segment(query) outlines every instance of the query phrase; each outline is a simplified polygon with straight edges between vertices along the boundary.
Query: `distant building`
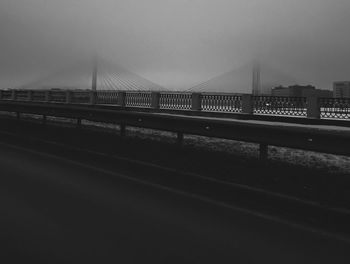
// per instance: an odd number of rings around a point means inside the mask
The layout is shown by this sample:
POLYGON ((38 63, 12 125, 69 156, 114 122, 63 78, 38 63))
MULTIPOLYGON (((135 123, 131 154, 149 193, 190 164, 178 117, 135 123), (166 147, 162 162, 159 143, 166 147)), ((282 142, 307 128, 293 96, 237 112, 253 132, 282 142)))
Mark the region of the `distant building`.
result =
POLYGON ((315 96, 319 97, 332 98, 333 96, 333 92, 330 90, 315 89, 313 90, 307 90, 303 91, 302 96, 303 97, 308 97, 315 96))
POLYGON ((333 93, 329 90, 325 90, 317 89, 313 86, 309 85, 304 86, 300 85, 292 85, 294 86, 290 86, 286 87, 280 86, 273 88, 271 92, 272 96, 279 96, 300 97, 307 97, 311 96, 326 97, 333 97, 333 93))
POLYGON ((290 96, 290 89, 287 87, 280 86, 272 88, 271 93, 272 96, 290 96))
POLYGON ((337 82, 334 82, 333 85, 333 96, 337 98, 346 97, 350 97, 350 81, 341 81, 337 82))
POLYGON ((306 94, 310 94, 312 93, 317 89, 313 86, 309 85, 305 86, 299 85, 294 85, 292 86, 284 87, 282 86, 276 87, 272 89, 272 95, 275 96, 282 96, 299 97, 303 97, 305 93, 306 94))

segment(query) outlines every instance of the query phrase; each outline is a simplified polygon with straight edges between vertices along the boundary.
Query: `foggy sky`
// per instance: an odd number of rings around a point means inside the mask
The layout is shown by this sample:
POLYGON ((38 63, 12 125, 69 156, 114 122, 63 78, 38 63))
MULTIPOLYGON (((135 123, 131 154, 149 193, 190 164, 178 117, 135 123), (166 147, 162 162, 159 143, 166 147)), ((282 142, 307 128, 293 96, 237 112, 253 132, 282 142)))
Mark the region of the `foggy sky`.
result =
POLYGON ((292 76, 301 83, 309 83, 324 89, 330 89, 332 81, 341 80, 350 80, 349 60, 350 56, 350 0, 344 0, 105 0, 0 0, 0 87, 18 85, 33 80, 55 68, 80 58, 88 58, 95 50, 101 56, 117 63, 159 84, 172 89, 185 89, 202 82, 216 75, 245 65, 255 58, 292 76))

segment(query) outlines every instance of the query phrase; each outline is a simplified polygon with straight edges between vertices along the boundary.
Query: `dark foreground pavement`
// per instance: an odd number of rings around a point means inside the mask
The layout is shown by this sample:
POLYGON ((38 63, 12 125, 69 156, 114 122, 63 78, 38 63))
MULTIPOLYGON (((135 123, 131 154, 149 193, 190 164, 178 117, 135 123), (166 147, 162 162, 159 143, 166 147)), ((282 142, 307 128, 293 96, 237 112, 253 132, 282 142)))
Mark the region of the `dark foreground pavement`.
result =
POLYGON ((120 175, 84 164, 75 163, 60 158, 32 152, 0 143, 0 189, 1 253, 1 259, 9 258, 4 263, 14 262, 53 263, 285 263, 350 263, 350 243, 339 239, 278 222, 252 214, 202 201, 194 197, 188 196, 129 180, 120 175))

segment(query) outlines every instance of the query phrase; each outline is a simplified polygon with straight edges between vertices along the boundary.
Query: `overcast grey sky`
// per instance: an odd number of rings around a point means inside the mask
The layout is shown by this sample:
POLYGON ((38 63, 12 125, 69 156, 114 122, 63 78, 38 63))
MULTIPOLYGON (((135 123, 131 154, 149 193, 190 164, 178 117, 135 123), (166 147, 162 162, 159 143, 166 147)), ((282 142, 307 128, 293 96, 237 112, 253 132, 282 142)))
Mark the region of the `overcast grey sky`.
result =
POLYGON ((100 55, 113 61, 151 80, 169 88, 178 89, 188 88, 216 75, 245 65, 255 57, 259 57, 262 62, 273 66, 302 82, 315 84, 320 88, 330 88, 333 80, 350 80, 349 60, 350 56, 350 0, 94 0, 0 0, 0 86, 15 85, 31 80, 57 66, 81 57, 88 57, 95 48, 100 55))

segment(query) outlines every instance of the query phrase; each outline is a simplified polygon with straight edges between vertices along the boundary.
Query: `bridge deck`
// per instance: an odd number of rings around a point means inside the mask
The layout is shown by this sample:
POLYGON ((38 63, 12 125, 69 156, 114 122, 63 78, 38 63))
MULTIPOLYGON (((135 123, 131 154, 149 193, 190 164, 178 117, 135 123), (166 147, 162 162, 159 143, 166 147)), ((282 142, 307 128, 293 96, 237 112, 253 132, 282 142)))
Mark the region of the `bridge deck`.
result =
POLYGON ((264 218, 238 210, 221 206, 186 195, 128 180, 127 175, 101 169, 97 166, 85 165, 40 153, 1 144, 0 165, 2 169, 1 188, 2 198, 0 202, 4 214, 1 220, 2 243, 6 246, 1 248, 2 256, 9 256, 14 261, 32 260, 36 262, 51 263, 109 263, 113 262, 132 263, 139 262, 150 263, 178 262, 185 263, 225 263, 229 262, 252 263, 350 263, 349 242, 264 218))

